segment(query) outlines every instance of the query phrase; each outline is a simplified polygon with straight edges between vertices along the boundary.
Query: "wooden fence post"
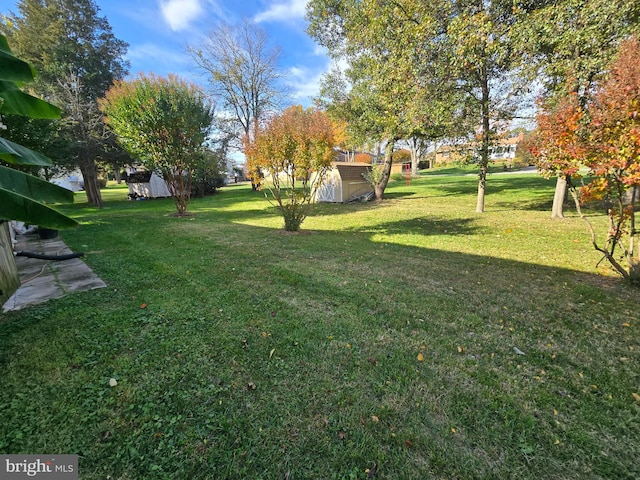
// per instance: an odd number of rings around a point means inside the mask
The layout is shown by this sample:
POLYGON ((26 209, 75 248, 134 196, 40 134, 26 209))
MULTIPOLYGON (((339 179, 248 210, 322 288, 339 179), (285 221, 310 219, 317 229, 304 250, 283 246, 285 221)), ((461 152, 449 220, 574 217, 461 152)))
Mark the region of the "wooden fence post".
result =
POLYGON ((15 261, 9 228, 9 223, 6 221, 0 221, 0 306, 2 306, 20 286, 20 281, 15 261))

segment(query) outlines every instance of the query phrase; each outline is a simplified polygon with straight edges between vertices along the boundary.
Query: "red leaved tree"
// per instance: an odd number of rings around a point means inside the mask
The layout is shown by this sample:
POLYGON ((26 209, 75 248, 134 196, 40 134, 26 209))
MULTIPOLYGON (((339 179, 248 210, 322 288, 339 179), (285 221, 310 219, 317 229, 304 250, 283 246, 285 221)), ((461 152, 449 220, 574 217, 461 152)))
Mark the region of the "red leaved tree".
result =
POLYGON ((317 188, 323 180, 334 156, 333 148, 335 143, 332 123, 324 112, 313 108, 305 109, 300 106, 292 106, 257 129, 253 139, 245 140, 245 151, 250 171, 260 171, 265 177, 265 182, 284 218, 285 223, 284 228, 289 231, 297 231, 309 212, 317 188))
POLYGON ((567 179, 581 217, 588 223, 594 247, 621 276, 634 283, 640 283, 640 251, 635 224, 635 207, 640 195, 640 87, 640 44, 635 36, 621 44, 618 57, 610 68, 608 76, 590 99, 585 110, 581 109, 576 96, 571 95, 563 99, 552 109, 543 103, 538 118, 538 133, 531 150, 541 171, 547 175, 557 175, 567 179), (595 231, 591 223, 581 212, 579 204, 595 200, 606 202, 609 226, 604 244, 598 243, 595 231), (589 169, 589 175, 596 178, 577 192, 570 181, 579 176, 579 170, 582 166, 589 169))

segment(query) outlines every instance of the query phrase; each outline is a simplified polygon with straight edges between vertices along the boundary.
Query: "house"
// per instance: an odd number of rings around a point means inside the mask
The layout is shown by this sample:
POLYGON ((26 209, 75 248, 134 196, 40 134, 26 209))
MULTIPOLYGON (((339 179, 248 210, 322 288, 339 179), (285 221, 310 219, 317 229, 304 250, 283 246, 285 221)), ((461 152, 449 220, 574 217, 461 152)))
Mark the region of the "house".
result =
MULTIPOLYGON (((435 165, 440 165, 458 162, 470 159, 476 159, 478 155, 479 142, 474 142, 456 146, 446 145, 439 148, 436 153, 435 165)), ((489 151, 489 160, 499 162, 510 163, 512 164, 516 156, 516 152, 519 144, 524 140, 524 133, 520 133, 516 136, 499 139, 495 144, 490 146, 489 151)))
POLYGON ((323 182, 316 189, 316 201, 321 202, 326 202, 345 203, 367 194, 373 192, 373 188, 363 176, 372 169, 370 164, 354 162, 332 162, 331 167, 328 171, 323 182))

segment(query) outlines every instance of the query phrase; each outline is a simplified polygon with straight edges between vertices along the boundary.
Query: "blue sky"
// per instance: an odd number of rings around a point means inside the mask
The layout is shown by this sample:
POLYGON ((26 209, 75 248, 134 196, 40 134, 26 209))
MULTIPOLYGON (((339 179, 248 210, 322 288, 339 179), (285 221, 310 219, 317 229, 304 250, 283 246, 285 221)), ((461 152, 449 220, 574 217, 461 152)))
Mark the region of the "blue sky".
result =
MULTIPOLYGON (((289 74, 288 81, 292 94, 291 103, 310 106, 312 97, 316 95, 321 75, 328 70, 330 62, 324 51, 305 34, 306 24, 304 19, 306 0, 96 0, 101 15, 106 16, 116 37, 130 44, 127 57, 130 62, 130 76, 134 77, 140 72, 162 75, 173 73, 204 86, 207 80, 198 73, 186 52, 186 45, 198 45, 204 36, 222 22, 233 24, 246 17, 258 23, 267 33, 270 41, 281 48, 281 67, 289 74)), ((17 2, 0 0, 0 12, 17 11, 17 2)))

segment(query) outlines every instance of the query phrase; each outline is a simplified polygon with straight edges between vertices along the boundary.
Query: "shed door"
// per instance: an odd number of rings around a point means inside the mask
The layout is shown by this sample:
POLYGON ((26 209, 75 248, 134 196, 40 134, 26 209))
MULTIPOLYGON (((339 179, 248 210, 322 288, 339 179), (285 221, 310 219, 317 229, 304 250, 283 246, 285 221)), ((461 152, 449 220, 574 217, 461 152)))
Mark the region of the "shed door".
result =
POLYGON ((317 190, 317 202, 336 202, 335 197, 336 189, 333 176, 327 176, 326 180, 323 183, 317 190))

